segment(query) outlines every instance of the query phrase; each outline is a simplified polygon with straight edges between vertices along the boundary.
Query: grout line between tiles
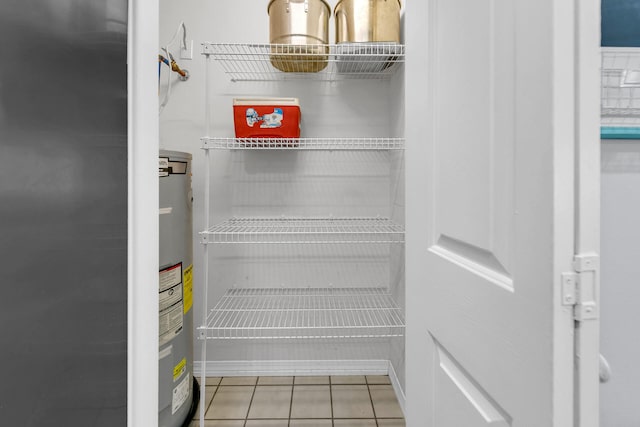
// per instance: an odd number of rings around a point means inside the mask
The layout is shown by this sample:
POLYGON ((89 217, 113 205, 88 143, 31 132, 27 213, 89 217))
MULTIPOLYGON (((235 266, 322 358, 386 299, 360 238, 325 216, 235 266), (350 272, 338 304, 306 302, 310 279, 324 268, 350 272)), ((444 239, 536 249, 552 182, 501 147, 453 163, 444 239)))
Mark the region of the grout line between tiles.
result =
POLYGON ((243 427, 246 427, 248 420, 248 416, 250 412, 257 385, 258 381, 259 381, 259 377, 256 377, 256 382, 255 382, 253 391, 248 407, 243 424, 243 427))
POLYGON ((378 425, 378 421, 376 412, 370 389, 370 386, 368 380, 365 375, 365 381, 367 388, 368 393, 370 400, 375 421, 376 425, 376 427, 380 427, 378 425))
POLYGON ((258 377, 256 378, 256 382, 253 387, 253 391, 248 408, 245 416, 244 425, 246 427, 247 422, 248 420, 248 416, 251 410, 252 405, 256 390, 257 387, 258 377))
POLYGON ((331 423, 332 427, 334 426, 334 415, 333 404, 332 385, 332 378, 333 377, 329 376, 329 386, 330 398, 331 418, 331 423))
MULTIPOLYGON (((220 388, 219 384, 217 387, 216 385, 216 389, 213 394, 210 402, 206 404, 206 407, 204 413, 204 417, 203 417, 206 421, 206 414, 213 404, 213 401, 216 395, 220 388)), ((206 401, 206 385, 204 390, 205 396, 205 403, 206 401)))
POLYGON ((289 414, 287 422, 287 426, 290 427, 291 418, 293 405, 293 398, 295 391, 295 384, 296 376, 293 376, 292 387, 291 395, 290 404, 289 414))

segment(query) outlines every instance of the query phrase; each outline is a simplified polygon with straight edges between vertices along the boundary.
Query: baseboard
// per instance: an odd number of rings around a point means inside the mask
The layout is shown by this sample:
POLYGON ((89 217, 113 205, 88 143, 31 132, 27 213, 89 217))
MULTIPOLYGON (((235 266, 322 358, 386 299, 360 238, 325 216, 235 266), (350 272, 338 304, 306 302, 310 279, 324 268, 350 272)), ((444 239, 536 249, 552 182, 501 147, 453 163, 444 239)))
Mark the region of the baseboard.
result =
POLYGON ((406 402, 406 397, 403 389, 398 378, 392 363, 389 362, 388 369, 388 373, 389 377, 394 389, 398 402, 404 415, 406 416, 406 412, 405 408, 406 402))
MULTIPOLYGON (((281 361, 207 361, 205 367, 206 376, 278 376, 341 375, 388 375, 390 364, 388 360, 321 360, 317 361, 301 360, 283 360, 281 361)), ((194 374, 199 378, 202 374, 202 365, 201 361, 194 361, 194 374)))

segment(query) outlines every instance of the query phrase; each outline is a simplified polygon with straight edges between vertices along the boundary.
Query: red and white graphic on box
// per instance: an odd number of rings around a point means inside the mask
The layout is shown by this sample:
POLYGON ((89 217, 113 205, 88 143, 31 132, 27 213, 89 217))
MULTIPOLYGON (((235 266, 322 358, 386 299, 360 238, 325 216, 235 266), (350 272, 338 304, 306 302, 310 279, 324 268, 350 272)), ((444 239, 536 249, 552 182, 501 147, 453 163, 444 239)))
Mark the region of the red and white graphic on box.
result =
POLYGON ((234 103, 234 120, 236 138, 299 138, 301 117, 299 103, 296 98, 235 98, 234 103))
POLYGON ((257 112, 254 108, 248 108, 246 111, 246 121, 248 126, 253 127, 256 123, 260 123, 260 128, 276 128, 281 127, 284 118, 284 114, 282 108, 274 108, 273 112, 268 114, 260 115, 257 112))

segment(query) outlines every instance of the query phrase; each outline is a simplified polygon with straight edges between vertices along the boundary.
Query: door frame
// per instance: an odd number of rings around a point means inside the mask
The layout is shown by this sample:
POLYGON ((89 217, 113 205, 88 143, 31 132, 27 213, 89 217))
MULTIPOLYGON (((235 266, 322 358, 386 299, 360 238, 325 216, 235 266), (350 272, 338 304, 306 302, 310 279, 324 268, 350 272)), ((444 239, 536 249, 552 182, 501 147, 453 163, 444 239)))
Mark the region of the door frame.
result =
MULTIPOLYGON (((157 274, 158 270, 158 185, 156 160, 159 148, 159 128, 157 84, 153 77, 158 74, 156 56, 159 43, 159 4, 152 0, 128 0, 128 53, 127 58, 128 88, 128 258, 127 418, 129 427, 157 426, 158 358, 157 274)), ((597 253, 599 249, 599 172, 599 148, 598 138, 599 112, 596 108, 576 108, 575 126, 576 134, 571 136, 575 142, 575 178, 580 183, 575 208, 583 214, 576 216, 575 232, 577 236, 575 253, 597 253)), ((556 2, 556 8, 577 7, 577 26, 575 46, 579 54, 571 78, 575 75, 576 104, 581 106, 597 103, 599 83, 599 34, 600 2, 592 0, 587 2, 556 2)), ((596 427, 599 420, 587 418, 583 411, 598 406, 598 382, 590 377, 598 372, 597 361, 599 330, 597 321, 586 325, 578 331, 576 346, 582 363, 576 367, 576 382, 574 391, 582 404, 575 408, 576 427, 596 427)), ((596 275, 594 292, 597 299, 599 289, 596 275)), ((566 27, 558 31, 573 31, 566 27)), ((565 390, 570 387, 555 384, 565 390)), ((564 54, 559 48, 558 55, 564 54)))
POLYGON ((159 44, 159 6, 156 0, 129 0, 128 9, 127 71, 128 75, 128 262, 127 381, 127 426, 132 427, 158 427, 158 284, 159 241, 158 232, 159 183, 157 172, 159 145, 159 125, 157 83, 157 51, 159 44))
POLYGON ((576 27, 575 99, 575 172, 576 188, 575 207, 576 213, 574 254, 595 260, 596 265, 583 274, 578 273, 581 280, 589 286, 582 286, 581 302, 594 302, 596 315, 576 323, 575 335, 575 376, 574 381, 575 409, 575 425, 581 427, 598 427, 600 423, 599 373, 600 367, 600 279, 599 275, 600 233, 600 180, 601 174, 600 139, 601 37, 601 2, 594 0, 589 1, 575 2, 576 27), (594 407, 597 413, 594 417, 594 407))

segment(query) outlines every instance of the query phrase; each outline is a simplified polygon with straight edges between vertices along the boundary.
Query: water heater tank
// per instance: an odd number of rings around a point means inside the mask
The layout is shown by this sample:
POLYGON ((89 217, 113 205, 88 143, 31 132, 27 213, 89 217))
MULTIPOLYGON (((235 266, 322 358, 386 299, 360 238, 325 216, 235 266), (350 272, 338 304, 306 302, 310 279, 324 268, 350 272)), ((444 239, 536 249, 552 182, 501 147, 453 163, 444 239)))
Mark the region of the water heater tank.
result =
POLYGON ((192 222, 191 154, 171 151, 161 150, 159 157, 159 261, 159 399, 159 427, 180 427, 188 425, 196 409, 199 398, 199 387, 193 375, 193 269, 192 222))

